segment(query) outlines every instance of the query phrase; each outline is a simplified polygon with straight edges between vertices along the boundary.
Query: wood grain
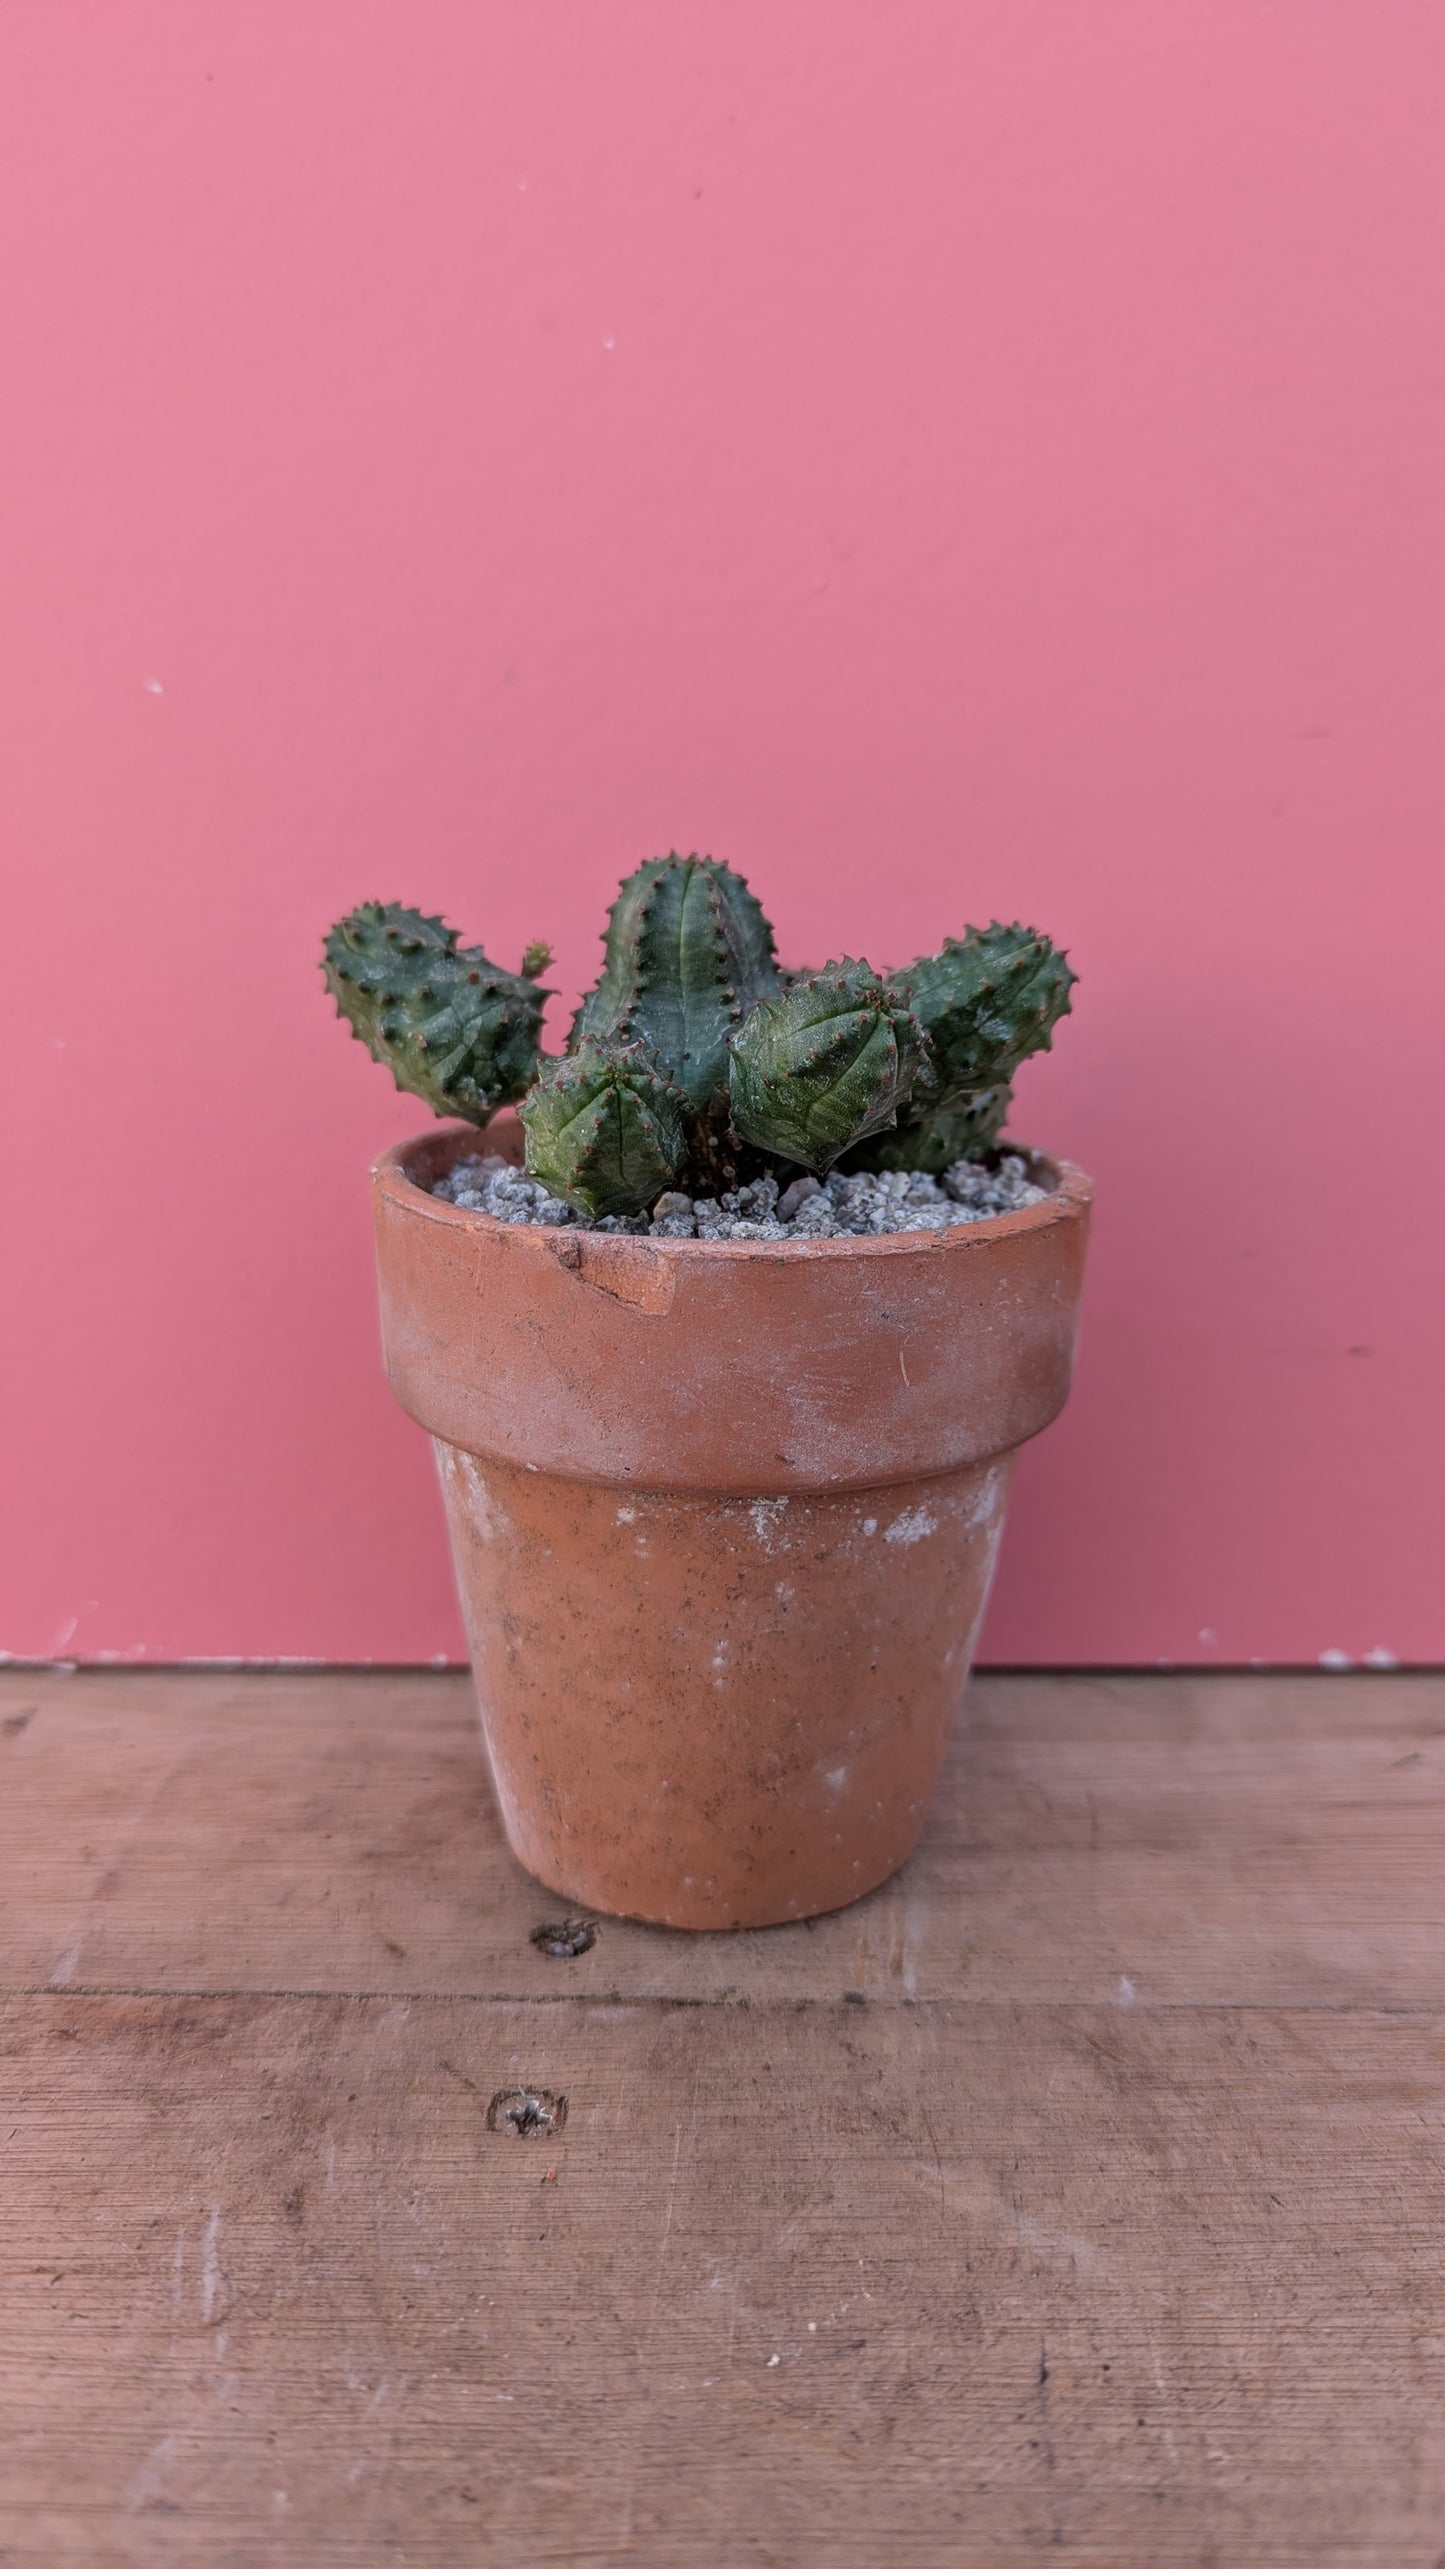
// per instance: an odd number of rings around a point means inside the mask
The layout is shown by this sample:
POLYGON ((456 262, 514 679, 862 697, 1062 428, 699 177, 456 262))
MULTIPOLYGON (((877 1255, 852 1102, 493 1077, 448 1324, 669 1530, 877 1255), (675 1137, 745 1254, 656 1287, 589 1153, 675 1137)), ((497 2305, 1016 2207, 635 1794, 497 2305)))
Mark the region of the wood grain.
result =
POLYGON ((560 1907, 509 1858, 491 1800, 465 1675, 271 1676, 141 1672, 0 1676, 0 1783, 0 1987, 413 1991, 481 1995, 800 1996, 860 1987, 874 1994, 1112 2001, 1126 1979, 1141 2003, 1445 2004, 1445 1681, 1435 1677, 979 1676, 918 1856, 882 1893, 805 1931, 701 1939, 618 1923, 565 1970, 530 1949, 528 1931, 560 1907))
POLYGON ((193 2563, 204 2569, 553 2561, 1001 2569, 1054 2556, 1106 2569, 1438 2569, 1445 2543, 1445 1984, 1440 1814, 1445 1688, 1438 1679, 983 1679, 928 1845, 902 1883, 844 1918, 714 1945, 605 1922, 590 1953, 551 1961, 528 1938, 559 1906, 510 1866, 491 1820, 463 1687, 434 1679, 8 1675, 0 1681, 0 2525, 3 2569, 193 2563), (491 2097, 521 2087, 567 2097, 561 2132, 488 2128, 491 2097))

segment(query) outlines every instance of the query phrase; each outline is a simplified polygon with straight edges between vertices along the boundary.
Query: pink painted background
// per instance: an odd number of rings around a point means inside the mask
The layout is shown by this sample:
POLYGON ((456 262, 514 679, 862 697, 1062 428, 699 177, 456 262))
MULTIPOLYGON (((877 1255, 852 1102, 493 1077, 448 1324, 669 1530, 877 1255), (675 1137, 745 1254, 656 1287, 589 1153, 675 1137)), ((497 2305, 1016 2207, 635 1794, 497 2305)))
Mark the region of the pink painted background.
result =
POLYGON ((714 850, 750 873, 795 956, 861 948, 888 962, 992 912, 1035 918, 1069 944, 1082 975, 1077 1014, 1023 1086, 1019 1129, 1089 1164, 1101 1190, 1082 1370, 1072 1411, 1024 1465, 985 1655, 1037 1663, 1445 1658, 1442 1474, 1442 864, 1445 860, 1445 14, 1434 0, 705 0, 246 0, 56 0, 5 13, 4 558, 4 1445, 0 1644, 18 1654, 422 1660, 461 1649, 428 1451, 385 1394, 375 1339, 365 1169, 375 1148, 421 1121, 331 1020, 313 963, 321 926, 365 895, 437 904, 509 963, 532 934, 554 937, 568 997, 594 968, 601 910, 620 871, 671 843, 714 850))

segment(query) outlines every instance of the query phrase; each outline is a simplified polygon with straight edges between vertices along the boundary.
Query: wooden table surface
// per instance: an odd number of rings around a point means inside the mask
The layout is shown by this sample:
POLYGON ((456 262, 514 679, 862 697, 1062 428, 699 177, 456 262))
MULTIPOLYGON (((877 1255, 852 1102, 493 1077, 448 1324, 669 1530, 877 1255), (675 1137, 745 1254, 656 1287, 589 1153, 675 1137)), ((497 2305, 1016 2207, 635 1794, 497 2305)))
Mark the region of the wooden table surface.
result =
POLYGON ((615 2562, 707 2569, 985 2569, 1058 2558, 1100 2569, 1442 2569, 1445 2537, 1445 1681, 1425 1676, 981 1677, 921 1854, 884 1892, 816 1926, 701 1940, 603 1920, 587 1952, 553 1957, 530 1941, 563 1907, 512 1865, 494 1819, 463 1677, 9 1672, 0 1677, 0 2561, 4 2568, 372 2569, 372 2564, 615 2562), (554 2121, 520 2131, 494 2097, 539 2092, 554 2121))

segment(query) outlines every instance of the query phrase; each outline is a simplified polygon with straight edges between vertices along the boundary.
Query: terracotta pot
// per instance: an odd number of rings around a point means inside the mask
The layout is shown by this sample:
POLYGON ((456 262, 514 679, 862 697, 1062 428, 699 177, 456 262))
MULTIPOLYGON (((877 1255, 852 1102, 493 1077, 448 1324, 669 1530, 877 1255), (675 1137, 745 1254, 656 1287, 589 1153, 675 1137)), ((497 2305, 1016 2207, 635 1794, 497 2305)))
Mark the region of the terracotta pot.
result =
MULTIPOLYGON (((1047 1200, 1006 1216, 941 1232, 785 1244, 665 1241, 502 1223, 436 1200, 426 1189, 478 1137, 442 1126, 384 1155, 374 1174, 384 1348, 396 1397, 435 1438, 487 1747, 509 1842, 522 1864, 570 1903, 690 1929, 754 1927, 835 1909, 886 1880, 914 1847, 962 1693, 997 1549, 1016 1450, 1059 1412, 1070 1386, 1091 1186, 1078 1169, 1033 1158, 1047 1200)), ((487 1146, 521 1156, 514 1119, 492 1125, 487 1146)))

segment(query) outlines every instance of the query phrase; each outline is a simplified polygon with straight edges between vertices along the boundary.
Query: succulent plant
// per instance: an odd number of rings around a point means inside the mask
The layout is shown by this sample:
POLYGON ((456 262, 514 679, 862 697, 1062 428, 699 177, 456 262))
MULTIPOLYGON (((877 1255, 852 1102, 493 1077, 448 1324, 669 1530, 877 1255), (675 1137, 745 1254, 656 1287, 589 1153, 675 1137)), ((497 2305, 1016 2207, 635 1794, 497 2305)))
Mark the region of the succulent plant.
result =
POLYGON ((822 1173, 834 1166, 943 1171, 961 1158, 988 1158, 1003 1130, 1018 1065, 1050 1043, 1076 978, 1061 953, 1035 929, 993 922, 886 976, 848 957, 814 972, 779 969, 770 924, 742 877, 711 857, 672 854, 647 861, 623 883, 608 918, 601 977, 579 1006, 562 1056, 539 1053, 547 946, 528 947, 519 973, 505 972, 438 918, 390 904, 364 904, 328 932, 322 969, 339 1011, 400 1086, 478 1125, 518 1098, 529 1173, 590 1219, 638 1212, 680 1181, 695 1191, 739 1183, 777 1161, 822 1173))
POLYGON ((994 922, 986 929, 968 928, 963 939, 946 938, 942 950, 890 975, 890 986, 909 1002, 930 1040, 931 1059, 915 1090, 910 1116, 870 1146, 859 1164, 939 1173, 963 1157, 981 1157, 994 1146, 1010 1109, 1012 1076, 1030 1053, 1051 1048, 1053 1027, 1069 1009, 1074 973, 1048 939, 1029 927, 994 922))
POLYGON ((727 1094, 729 1041, 753 1007, 782 990, 771 925, 743 879, 714 858, 672 854, 645 862, 622 886, 608 918, 602 975, 577 1012, 570 1041, 589 1036, 608 1042, 643 1037, 668 1075, 685 1094, 692 1118, 707 1116, 727 1094))
POLYGON ((985 1160, 998 1143, 1012 1100, 1012 1087, 1006 1083, 982 1090, 953 1107, 900 1116, 897 1125, 867 1140, 849 1159, 850 1168, 873 1171, 899 1169, 939 1177, 960 1160, 985 1160))
POLYGON ((891 978, 893 986, 907 995, 933 1046, 932 1074, 938 1102, 946 1106, 986 1085, 1008 1079, 1030 1053, 1051 1047, 1053 1026, 1069 1007, 1069 993, 1076 976, 1048 939, 1029 927, 994 922, 986 929, 968 928, 963 939, 947 938, 939 954, 921 957, 891 978))
POLYGON ((549 949, 541 945, 528 949, 529 971, 513 975, 492 964, 480 948, 460 948, 457 933, 440 919, 392 904, 367 903, 341 920, 326 934, 323 969, 328 988, 354 1033, 391 1072, 398 1087, 423 1097, 440 1115, 454 1114, 483 1126, 500 1106, 520 1098, 537 1072, 545 991, 533 976, 550 961, 549 949))
POLYGON ((584 1035, 574 1052, 548 1062, 521 1106, 528 1173, 590 1218, 634 1211, 668 1188, 685 1161, 687 1098, 663 1073, 654 1053, 641 1041, 606 1044, 584 1035))
POLYGON ((732 1123, 743 1139, 783 1160, 823 1174, 848 1150, 896 1120, 926 1062, 929 1044, 906 1000, 888 988, 866 962, 845 959, 794 981, 781 996, 756 1005, 732 1041, 729 1077, 732 1123))

